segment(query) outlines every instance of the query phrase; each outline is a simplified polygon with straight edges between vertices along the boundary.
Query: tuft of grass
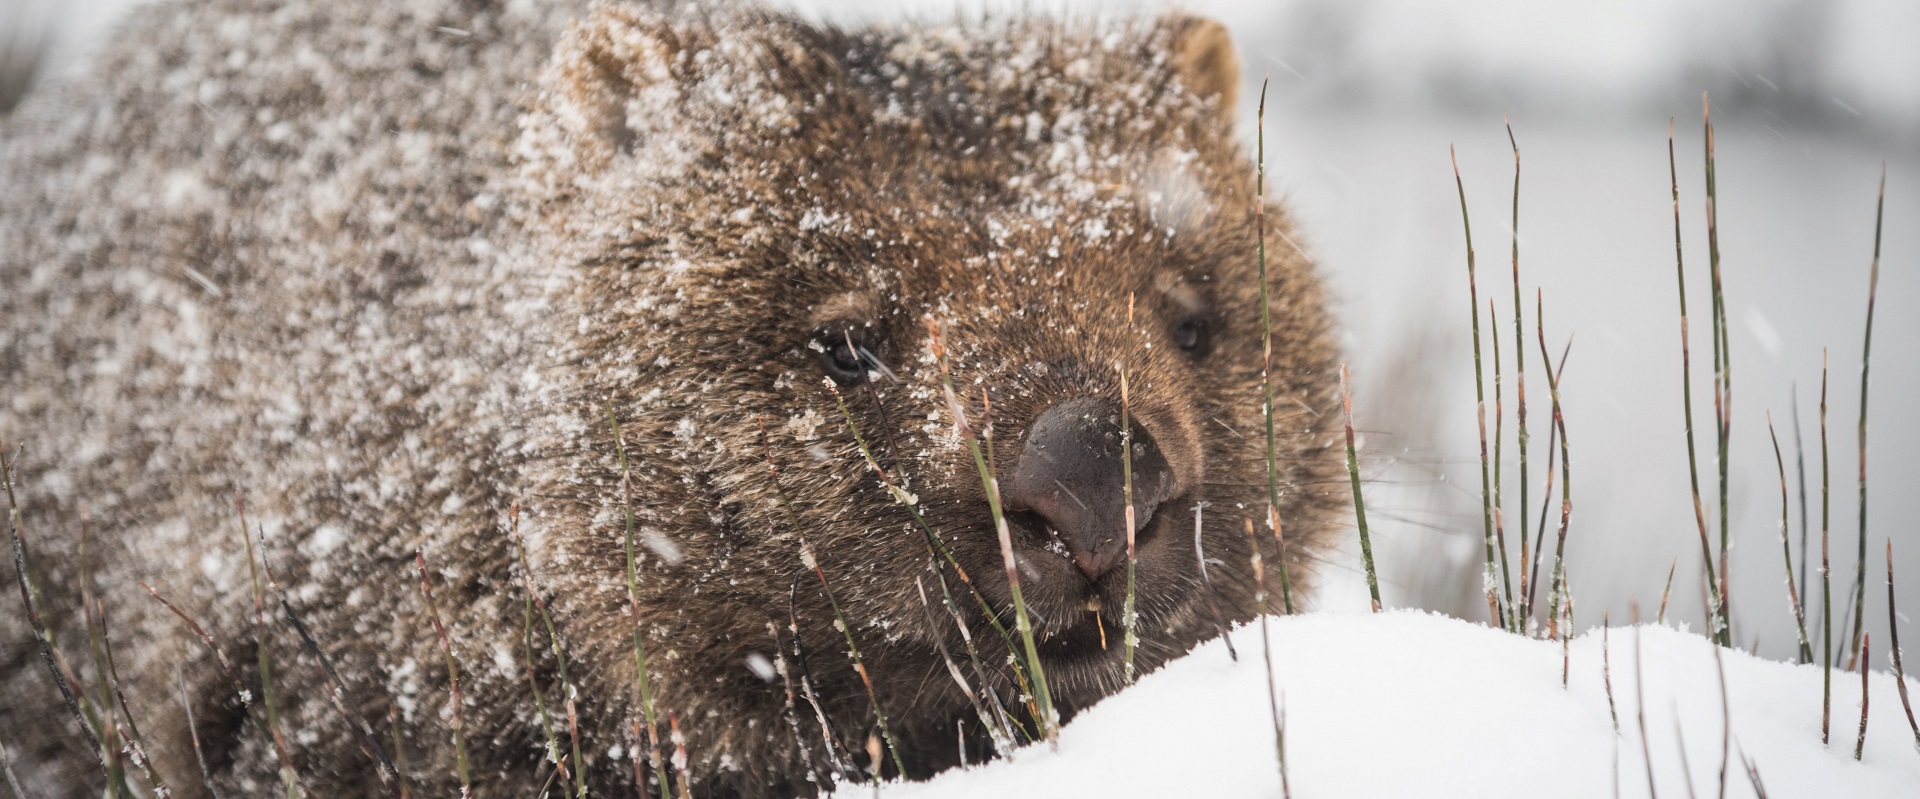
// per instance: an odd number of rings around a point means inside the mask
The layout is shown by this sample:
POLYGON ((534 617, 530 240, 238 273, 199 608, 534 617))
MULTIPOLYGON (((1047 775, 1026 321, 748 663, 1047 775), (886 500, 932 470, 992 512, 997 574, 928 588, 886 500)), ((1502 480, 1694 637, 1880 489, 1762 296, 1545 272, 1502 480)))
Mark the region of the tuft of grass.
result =
MULTIPOLYGON (((660 782, 661 794, 664 798, 670 791, 670 780, 662 765, 657 722, 644 644, 644 632, 637 592, 637 562, 635 546, 635 524, 632 499, 632 483, 623 432, 610 397, 605 402, 605 411, 614 436, 621 477, 625 526, 624 531, 624 547, 627 590, 633 627, 633 642, 636 671, 635 687, 645 722, 646 740, 652 772, 660 782)), ((641 782, 638 787, 644 792, 645 783, 641 782)))
MULTIPOLYGON (((1855 585, 1853 639, 1859 641, 1864 634, 1864 613, 1866 580, 1868 496, 1867 489, 1868 411, 1870 360, 1873 322, 1879 270, 1881 236, 1884 213, 1884 201, 1886 170, 1883 163, 1876 207, 1875 238, 1871 266, 1862 356, 1860 410, 1857 424, 1859 473, 1858 478, 1858 556, 1855 585)), ((1861 669, 1867 670, 1863 659, 1861 669)))
POLYGON ((1916 722, 1905 680, 1901 651, 1898 639, 1898 624, 1899 616, 1895 599, 1893 565, 1890 538, 1886 543, 1886 554, 1889 620, 1889 652, 1900 700, 1914 734, 1916 750, 1920 750, 1920 722, 1916 722))
POLYGON ((450 706, 452 718, 451 729, 455 746, 457 775, 460 781, 462 799, 468 799, 472 794, 472 790, 465 745, 464 723, 458 665, 452 650, 450 639, 443 624, 433 597, 423 551, 416 549, 416 564, 419 576, 420 589, 428 609, 430 618, 441 648, 450 681, 450 706))
POLYGON ((132 791, 122 759, 125 730, 121 727, 111 696, 103 640, 105 636, 103 612, 91 590, 92 577, 87 506, 81 505, 80 510, 80 589, 84 623, 100 695, 92 703, 92 714, 101 734, 106 766, 107 792, 110 797, 132 797, 132 791))
POLYGON ((1355 506, 1356 518, 1362 549, 1363 563, 1370 594, 1372 612, 1381 612, 1382 605, 1374 563, 1357 461, 1351 403, 1350 372, 1343 363, 1340 367, 1340 386, 1346 447, 1347 464, 1355 506))
MULTIPOLYGON (((1498 627, 1508 627, 1507 615, 1500 606, 1498 595, 1494 590, 1495 536, 1495 516, 1498 511, 1497 484, 1490 479, 1484 377, 1480 343, 1481 339, 1475 269, 1475 254, 1471 241, 1471 226, 1456 154, 1450 145, 1449 154, 1452 162, 1460 204, 1467 251, 1467 270, 1473 341, 1476 399, 1476 413, 1479 435, 1485 556, 1483 582, 1491 625, 1498 627)), ((1494 440, 1496 452, 1499 446, 1498 428, 1502 417, 1498 403, 1500 388, 1497 332, 1494 337, 1495 357, 1496 434, 1494 440)), ((1492 301, 1489 297, 1489 318, 1493 320, 1492 301)), ((1497 457, 1491 470, 1497 472, 1498 462, 1497 457)))
POLYGON ((1265 430, 1265 459, 1268 494, 1268 518, 1280 547, 1277 553, 1283 605, 1287 614, 1294 613, 1285 543, 1280 531, 1277 455, 1273 413, 1273 397, 1271 373, 1272 336, 1265 241, 1266 231, 1264 180, 1264 110, 1268 81, 1264 77, 1256 117, 1256 187, 1254 204, 1257 232, 1257 248, 1261 302, 1263 415, 1265 430))
POLYGON ((1794 584, 1794 576, 1788 523, 1789 505, 1788 491, 1783 460, 1770 412, 1767 415, 1768 429, 1775 456, 1780 479, 1781 495, 1781 512, 1780 535, 1785 561, 1786 582, 1790 603, 1790 608, 1794 615, 1797 627, 1800 663, 1809 664, 1812 660, 1810 643, 1806 627, 1804 610, 1794 584))
POLYGON ((984 488, 991 516, 996 529, 1015 613, 1017 626, 1025 652, 1027 672, 1031 680, 1038 711, 1038 722, 1044 737, 1054 746, 1058 746, 1059 718, 1053 705, 1044 670, 1039 658, 1030 620, 1022 593, 1012 547, 1011 535, 1002 507, 997 481, 982 452, 980 442, 967 420, 964 408, 953 388, 946 348, 937 322, 928 321, 931 348, 940 365, 940 381, 958 434, 968 445, 984 488))

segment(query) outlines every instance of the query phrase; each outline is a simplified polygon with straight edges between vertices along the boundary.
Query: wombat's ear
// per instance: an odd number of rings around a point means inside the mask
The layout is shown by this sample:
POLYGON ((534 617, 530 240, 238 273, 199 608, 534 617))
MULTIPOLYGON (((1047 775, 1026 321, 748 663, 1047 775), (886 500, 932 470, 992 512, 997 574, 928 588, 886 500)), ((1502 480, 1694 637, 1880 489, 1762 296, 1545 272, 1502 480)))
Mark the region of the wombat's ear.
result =
POLYGON ((1210 18, 1176 14, 1172 19, 1172 65, 1176 74, 1189 90, 1201 98, 1215 100, 1222 116, 1230 120, 1236 110, 1240 80, 1239 57, 1225 26, 1210 18))

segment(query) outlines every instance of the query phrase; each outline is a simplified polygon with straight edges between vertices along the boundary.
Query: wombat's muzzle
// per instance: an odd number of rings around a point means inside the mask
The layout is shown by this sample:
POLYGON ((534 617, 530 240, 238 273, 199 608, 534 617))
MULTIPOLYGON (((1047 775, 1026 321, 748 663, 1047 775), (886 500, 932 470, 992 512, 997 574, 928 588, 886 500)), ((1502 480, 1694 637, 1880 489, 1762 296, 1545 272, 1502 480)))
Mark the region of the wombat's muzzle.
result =
MULTIPOLYGON (((1119 404, 1103 398, 1083 397, 1057 403, 1039 415, 1028 428, 1019 460, 1001 486, 1007 510, 1036 514, 1088 579, 1097 579, 1124 561, 1126 554, 1126 466, 1119 404)), ((1137 540, 1159 505, 1174 495, 1177 481, 1164 455, 1147 430, 1135 418, 1131 421, 1133 526, 1137 540)))

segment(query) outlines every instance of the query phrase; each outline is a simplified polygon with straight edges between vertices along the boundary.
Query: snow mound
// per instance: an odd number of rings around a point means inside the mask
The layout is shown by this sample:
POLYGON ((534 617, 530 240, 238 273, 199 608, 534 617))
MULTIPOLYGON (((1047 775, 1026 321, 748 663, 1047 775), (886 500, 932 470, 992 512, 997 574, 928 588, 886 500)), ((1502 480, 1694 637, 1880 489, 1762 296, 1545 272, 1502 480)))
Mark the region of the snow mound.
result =
MULTIPOLYGON (((1568 687, 1562 689, 1562 644, 1513 636, 1474 623, 1403 610, 1376 615, 1314 614, 1271 619, 1273 677, 1284 698, 1290 790, 1297 797, 1600 797, 1648 795, 1649 786, 1636 698, 1636 629, 1610 629, 1605 646, 1621 731, 1614 733, 1603 676, 1603 635, 1595 628, 1571 642, 1568 687)), ((1257 623, 1233 632, 1241 661, 1232 663, 1222 642, 1214 640, 1081 715, 1063 729, 1057 752, 1038 744, 991 764, 946 773, 928 783, 885 786, 888 799, 964 797, 1155 796, 1278 797, 1280 790, 1257 623)), ((1869 730, 1862 762, 1853 761, 1861 688, 1859 674, 1833 672, 1832 747, 1820 741, 1822 669, 1722 651, 1732 730, 1726 796, 1755 795, 1741 758, 1751 760, 1770 796, 1913 797, 1920 782, 1920 757, 1890 673, 1871 673, 1869 730)), ((1712 644, 1698 634, 1649 623, 1638 628, 1646 728, 1655 787, 1666 796, 1717 795, 1722 765, 1722 704, 1712 644)), ((849 785, 841 796, 864 797, 870 789, 849 785)))

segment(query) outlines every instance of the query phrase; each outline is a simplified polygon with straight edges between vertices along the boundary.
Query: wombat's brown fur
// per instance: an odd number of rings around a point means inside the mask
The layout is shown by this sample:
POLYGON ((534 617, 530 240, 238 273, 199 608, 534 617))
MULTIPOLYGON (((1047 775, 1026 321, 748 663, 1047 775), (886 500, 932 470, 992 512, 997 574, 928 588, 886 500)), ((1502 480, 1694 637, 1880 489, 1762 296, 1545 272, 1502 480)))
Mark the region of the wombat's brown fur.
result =
MULTIPOLYGON (((35 604, 58 637, 53 647, 96 706, 102 696, 80 586, 92 584, 130 713, 156 770, 178 797, 204 792, 182 700, 191 704, 207 767, 226 796, 280 793, 279 757, 263 719, 252 578, 235 498, 283 593, 265 589, 275 713, 307 796, 393 795, 376 757, 403 762, 415 795, 447 795, 457 782, 447 670, 425 605, 414 553, 421 549, 460 666, 464 749, 476 794, 562 796, 536 709, 535 684, 568 764, 602 797, 631 792, 641 716, 632 631, 640 618, 658 738, 682 732, 694 796, 789 796, 863 768, 878 725, 813 563, 850 624, 909 777, 987 756, 983 724, 942 663, 940 643, 978 690, 991 690, 1025 723, 1007 648, 896 495, 916 508, 1011 631, 1015 615, 987 498, 942 389, 934 328, 948 358, 967 433, 990 435, 1013 520, 1008 528, 1051 689, 1065 716, 1121 686, 1123 569, 1113 473, 1123 368, 1128 373, 1139 512, 1140 665, 1144 670, 1213 634, 1193 552, 1194 506, 1204 500, 1204 545, 1226 615, 1254 613, 1244 523, 1255 519, 1268 559, 1267 480, 1252 161, 1231 137, 1237 58, 1222 29, 1188 17, 1073 24, 1023 17, 924 28, 838 30, 732 7, 674 11, 480 1, 210 0, 140 9, 89 79, 32 96, 0 127, 0 429, 15 476, 35 604), (574 691, 582 758, 574 759, 556 662, 537 613, 525 638, 525 577, 509 532, 517 502, 534 583, 552 607, 574 691), (255 702, 245 709, 223 670, 188 628, 138 586, 140 580, 210 631, 255 702), (863 457, 824 377, 833 376, 895 494, 863 457), (371 737, 331 702, 327 673, 288 615, 326 654, 344 687, 339 705, 369 720, 371 737), (980 685, 937 580, 945 579, 989 679, 980 685), (637 606, 629 603, 628 547, 637 540, 637 606), (619 419, 631 478, 625 485, 610 417, 619 419)), ((1334 357, 1322 290, 1277 205, 1266 210, 1280 513, 1296 592, 1333 534, 1338 497, 1334 357)), ((11 578, 0 617, 0 738, 33 794, 99 796, 103 770, 64 704, 11 578)))

